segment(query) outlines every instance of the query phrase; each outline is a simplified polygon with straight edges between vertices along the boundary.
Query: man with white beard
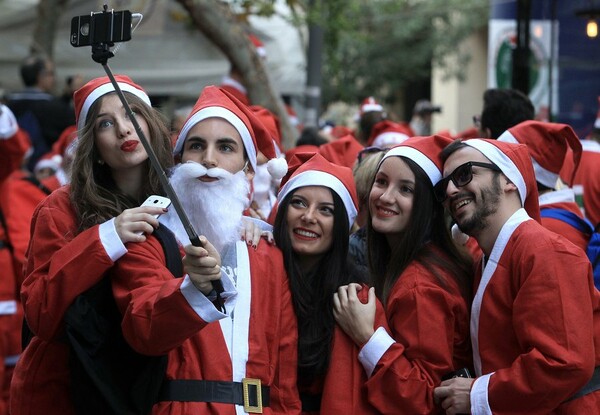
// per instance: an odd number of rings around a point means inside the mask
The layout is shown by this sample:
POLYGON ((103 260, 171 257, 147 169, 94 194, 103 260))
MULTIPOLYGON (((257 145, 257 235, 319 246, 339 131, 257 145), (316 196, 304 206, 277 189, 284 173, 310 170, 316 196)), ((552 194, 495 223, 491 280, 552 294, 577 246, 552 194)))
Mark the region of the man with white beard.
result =
POLYGON ((276 159, 272 141, 267 131, 246 106, 218 87, 206 87, 179 134, 174 151, 182 163, 174 169, 170 179, 204 247, 193 247, 174 211, 161 216, 161 222, 171 228, 184 248, 184 278, 174 278, 165 266, 165 255, 157 239, 151 236, 142 244, 134 244, 119 262, 113 285, 116 301, 123 313, 123 333, 130 345, 139 352, 151 355, 168 354, 169 360, 163 389, 152 414, 242 414, 252 411, 268 414, 300 414, 300 404, 296 387, 297 353, 297 324, 280 251, 272 245, 264 243, 251 247, 239 240, 242 213, 249 203, 249 182, 255 173, 257 154, 260 150, 269 160, 270 170, 275 177, 282 177, 287 167, 276 159), (215 295, 211 282, 220 278, 224 287, 225 312, 216 308, 212 301, 215 295))

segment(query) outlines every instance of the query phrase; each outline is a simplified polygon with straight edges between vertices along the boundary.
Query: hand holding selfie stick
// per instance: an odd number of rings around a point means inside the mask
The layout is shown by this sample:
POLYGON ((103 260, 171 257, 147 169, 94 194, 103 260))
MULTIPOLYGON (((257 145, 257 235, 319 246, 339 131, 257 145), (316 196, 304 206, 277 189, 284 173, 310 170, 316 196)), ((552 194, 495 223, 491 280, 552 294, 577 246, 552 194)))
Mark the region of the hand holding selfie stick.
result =
MULTIPOLYGON (((158 160, 149 142, 145 136, 124 95, 113 75, 107 63, 108 59, 115 55, 108 49, 115 44, 112 42, 102 42, 96 43, 92 42, 92 59, 102 65, 126 111, 126 113, 133 124, 136 132, 147 154, 152 167, 158 175, 160 183, 167 194, 193 246, 201 247, 202 244, 178 198, 158 160)), ((214 304, 224 313, 226 312, 223 301, 220 295, 224 290, 221 280, 214 280, 212 284, 217 296, 214 304)), ((106 4, 104 7, 104 13, 108 13, 106 4)))

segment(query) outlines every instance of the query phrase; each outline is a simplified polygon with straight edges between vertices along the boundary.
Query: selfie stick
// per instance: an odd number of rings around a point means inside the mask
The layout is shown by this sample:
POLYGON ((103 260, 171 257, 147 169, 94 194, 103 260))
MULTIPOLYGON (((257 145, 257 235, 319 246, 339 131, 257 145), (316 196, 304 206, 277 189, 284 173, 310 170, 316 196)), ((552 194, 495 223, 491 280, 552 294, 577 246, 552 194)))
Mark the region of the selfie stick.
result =
MULTIPOLYGON (((158 175, 160 183, 167 194, 193 246, 201 247, 202 244, 186 213, 181 204, 177 195, 171 185, 154 152, 152 147, 145 136, 124 95, 113 75, 107 63, 108 59, 115 55, 108 48, 113 44, 106 43, 92 44, 92 59, 102 65, 124 107, 129 118, 132 122, 136 132, 149 158, 150 163, 152 167, 158 175)), ((221 279, 213 280, 212 284, 217 296, 215 303, 218 308, 224 313, 226 312, 222 299, 220 295, 224 290, 221 279)))

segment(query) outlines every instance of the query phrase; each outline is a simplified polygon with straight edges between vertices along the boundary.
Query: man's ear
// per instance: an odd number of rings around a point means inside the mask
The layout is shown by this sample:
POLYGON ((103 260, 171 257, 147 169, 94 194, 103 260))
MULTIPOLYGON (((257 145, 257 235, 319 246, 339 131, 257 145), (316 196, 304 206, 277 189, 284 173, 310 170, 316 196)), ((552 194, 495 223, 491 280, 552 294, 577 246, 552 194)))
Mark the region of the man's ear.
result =
POLYGON ((255 172, 252 166, 249 162, 246 162, 246 164, 244 168, 244 171, 248 180, 250 181, 254 178, 255 174, 255 172))
POLYGON ((516 191, 518 192, 518 189, 516 185, 509 179, 504 175, 503 176, 504 183, 503 187, 505 192, 516 191))

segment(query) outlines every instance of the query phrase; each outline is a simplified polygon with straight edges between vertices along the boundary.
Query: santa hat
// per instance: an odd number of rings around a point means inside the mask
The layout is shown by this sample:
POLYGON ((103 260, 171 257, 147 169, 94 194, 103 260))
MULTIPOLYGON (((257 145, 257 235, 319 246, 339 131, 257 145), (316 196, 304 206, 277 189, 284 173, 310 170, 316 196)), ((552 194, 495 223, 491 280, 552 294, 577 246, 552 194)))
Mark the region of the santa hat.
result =
POLYGON ((286 160, 288 164, 288 166, 294 156, 295 155, 301 153, 310 153, 314 154, 318 152, 319 150, 319 146, 308 144, 304 145, 302 145, 294 147, 288 150, 286 150, 285 155, 286 160))
POLYGON ((540 222, 540 218, 538 194, 534 170, 529 153, 526 145, 510 143, 491 139, 477 139, 464 140, 463 143, 478 150, 492 162, 498 166, 506 177, 517 187, 522 205, 525 209, 530 217, 540 222))
POLYGON ((262 58, 266 58, 267 54, 266 49, 263 43, 259 38, 252 34, 247 35, 254 46, 258 55, 262 58))
POLYGON ((571 147, 574 167, 570 183, 573 183, 573 179, 582 154, 582 147, 579 139, 573 130, 569 125, 530 120, 523 122, 505 131, 497 140, 504 142, 526 144, 532 160, 536 181, 549 188, 555 188, 562 167, 569 148, 571 147))
POLYGON ((68 155, 73 157, 77 136, 77 130, 75 125, 66 128, 61 134, 58 139, 53 145, 51 151, 43 155, 38 161, 34 167, 34 173, 36 173, 42 169, 47 168, 52 168, 55 172, 60 168, 64 157, 68 155))
POLYGON ((258 150, 268 158, 267 168, 272 177, 276 179, 282 178, 287 173, 287 164, 284 158, 278 158, 273 140, 269 131, 249 107, 239 101, 230 93, 216 86, 209 86, 204 89, 179 134, 174 149, 174 154, 180 154, 183 149, 184 143, 190 130, 198 123, 209 118, 222 118, 231 124, 240 134, 248 159, 253 169, 257 172, 257 156, 258 150))
POLYGON ((281 204, 282 200, 289 194, 300 187, 311 186, 323 186, 328 188, 335 192, 341 199, 345 207, 349 223, 349 227, 352 227, 357 214, 358 206, 356 188, 352 172, 349 168, 332 163, 327 160, 320 154, 306 153, 296 153, 290 161, 290 167, 288 172, 281 182, 280 190, 277 197, 278 203, 281 204))
POLYGON ((401 143, 408 139, 412 135, 412 131, 401 124, 387 120, 378 122, 374 125, 367 143, 367 146, 385 147, 390 147, 401 143))
POLYGON ((277 116, 267 109, 261 106, 257 105, 253 105, 249 107, 257 118, 260 120, 267 129, 276 145, 276 149, 278 152, 278 156, 282 153, 283 149, 282 145, 280 125, 279 124, 279 120, 277 116))
MULTIPOLYGON (((114 87, 108 77, 100 77, 90 81, 74 93, 74 103, 77 129, 80 130, 84 127, 89 109, 97 99, 108 93, 115 91, 114 87)), ((129 77, 122 75, 115 75, 114 77, 122 91, 131 93, 139 98, 149 106, 151 106, 150 99, 144 90, 138 85, 133 82, 129 77)))
POLYGON ((452 139, 438 135, 433 136, 419 137, 413 137, 408 139, 401 144, 390 149, 381 160, 379 166, 386 159, 394 156, 398 157, 400 156, 409 158, 422 168, 428 177, 434 187, 442 178, 443 162, 440 156, 441 151, 449 144, 452 143, 452 139))
POLYGON ((370 97, 365 98, 361 104, 359 111, 360 116, 367 112, 377 111, 381 112, 383 111, 383 107, 378 103, 374 97, 370 96, 370 97))
POLYGON ((354 136, 354 130, 348 127, 340 125, 335 125, 337 126, 333 126, 330 132, 330 135, 336 139, 340 139, 341 138, 349 135, 354 136))
POLYGON ((346 136, 322 145, 318 148, 318 152, 329 161, 338 165, 352 168, 356 162, 358 154, 364 147, 351 135, 346 136))

